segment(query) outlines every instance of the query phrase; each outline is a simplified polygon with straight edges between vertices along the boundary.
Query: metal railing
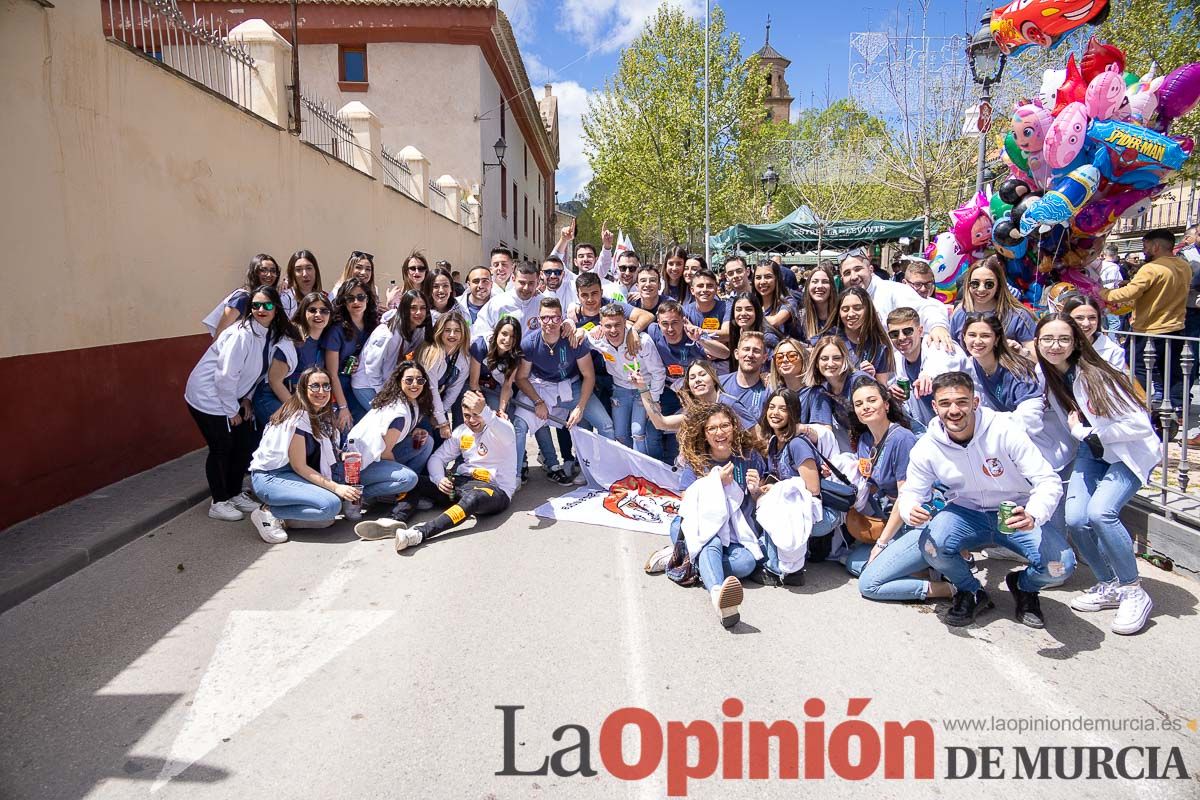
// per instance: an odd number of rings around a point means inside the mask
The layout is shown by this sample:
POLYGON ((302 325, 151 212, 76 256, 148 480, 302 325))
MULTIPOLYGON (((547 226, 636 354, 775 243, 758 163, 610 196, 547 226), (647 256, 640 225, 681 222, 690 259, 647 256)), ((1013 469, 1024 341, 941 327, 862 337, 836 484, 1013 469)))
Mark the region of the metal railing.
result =
POLYGON ((405 184, 411 180, 412 172, 406 161, 391 152, 386 146, 382 146, 382 161, 385 184, 386 185, 411 197, 413 196, 405 184))
POLYGON ((1130 219, 1119 219, 1112 231, 1112 235, 1121 235, 1159 228, 1181 228, 1195 224, 1200 217, 1200 186, 1194 178, 1189 183, 1172 185, 1167 191, 1167 196, 1171 199, 1153 204, 1145 214, 1130 219))
POLYGON ((180 9, 176 0, 106 0, 102 7, 104 29, 108 37, 244 107, 250 107, 252 77, 255 63, 245 46, 228 40, 228 30, 224 23, 210 15, 206 19, 198 16, 193 5, 190 18, 180 9))
POLYGON ((470 227, 472 214, 469 204, 464 201, 460 201, 459 206, 459 223, 464 227, 470 227))
POLYGON ((1126 370, 1130 378, 1139 381, 1146 394, 1146 410, 1161 430, 1168 432, 1178 428, 1178 439, 1165 433, 1161 437, 1160 464, 1143 488, 1141 495, 1156 494, 1162 512, 1170 519, 1178 519, 1200 528, 1200 485, 1191 485, 1189 450, 1194 454, 1200 447, 1189 445, 1189 432, 1194 422, 1200 418, 1193 406, 1192 391, 1195 383, 1193 373, 1200 355, 1200 338, 1174 335, 1147 334, 1130 331, 1118 331, 1109 333, 1125 340, 1126 370), (1180 399, 1180 409, 1177 415, 1171 395, 1176 393, 1180 399))
POLYGON ((354 140, 352 131, 348 123, 342 119, 328 102, 320 98, 308 96, 302 92, 300 100, 301 111, 300 132, 300 139, 345 163, 352 164, 352 150, 357 144, 354 140))

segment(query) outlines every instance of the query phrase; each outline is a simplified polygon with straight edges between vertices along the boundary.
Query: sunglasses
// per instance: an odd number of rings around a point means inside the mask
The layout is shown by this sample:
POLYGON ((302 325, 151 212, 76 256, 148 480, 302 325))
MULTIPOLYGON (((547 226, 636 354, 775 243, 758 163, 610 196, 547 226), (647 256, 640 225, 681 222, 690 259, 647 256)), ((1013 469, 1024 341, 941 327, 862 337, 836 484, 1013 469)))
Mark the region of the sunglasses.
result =
POLYGON ((419 376, 412 376, 402 378, 402 384, 410 386, 424 386, 426 383, 426 378, 419 376))
POLYGON ((426 266, 417 264, 419 265, 411 265, 407 267, 407 271, 412 272, 424 272, 428 270, 426 266))
POLYGON ((306 309, 306 313, 316 315, 322 316, 331 314, 331 310, 329 308, 321 307, 311 307, 306 309))
POLYGON ((348 295, 346 299, 350 303, 362 303, 368 301, 368 295, 363 293, 357 293, 359 294, 348 295))
POLYGON ((445 260, 440 260, 435 262, 435 266, 448 269, 451 267, 451 263, 445 260))
POLYGON ((889 330, 888 333, 889 338, 895 340, 904 337, 909 337, 913 335, 915 331, 915 327, 911 327, 889 330))
POLYGON ((793 351, 777 352, 774 357, 775 362, 778 363, 784 362, 791 363, 798 361, 800 357, 799 354, 793 351))
POLYGON ((551 317, 538 317, 543 325, 556 325, 562 322, 562 316, 555 316, 551 317))
POLYGON ((563 269, 543 269, 542 271, 545 276, 550 277, 557 277, 562 275, 564 271, 563 269))
POLYGON ((624 265, 618 265, 618 270, 621 272, 632 272, 640 269, 640 265, 636 264, 628 264, 624 265))
POLYGON ((273 311, 276 305, 272 302, 252 302, 250 305, 252 310, 260 310, 273 311))
POLYGON ((311 383, 307 385, 310 392, 318 392, 322 393, 331 391, 331 383, 311 383))
POLYGON ((355 250, 349 255, 353 259, 364 259, 364 258, 373 262, 374 255, 361 251, 355 250))
POLYGON ((968 283, 969 289, 978 289, 982 288, 988 290, 994 289, 996 286, 996 281, 992 280, 985 280, 981 281, 977 280, 973 280, 968 283))
POLYGON ((850 257, 863 258, 867 258, 868 254, 865 247, 857 247, 852 249, 851 249, 844 252, 840 255, 838 261, 841 262, 850 257))

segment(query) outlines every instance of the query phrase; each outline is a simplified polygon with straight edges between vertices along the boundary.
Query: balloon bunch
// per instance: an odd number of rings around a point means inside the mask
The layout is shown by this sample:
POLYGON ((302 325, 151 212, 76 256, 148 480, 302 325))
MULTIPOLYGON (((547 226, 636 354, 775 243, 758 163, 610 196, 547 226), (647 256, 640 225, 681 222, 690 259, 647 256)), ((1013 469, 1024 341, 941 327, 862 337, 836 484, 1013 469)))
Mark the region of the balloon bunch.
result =
MULTIPOLYGON (((1185 65, 1162 77, 1155 77, 1155 67, 1142 77, 1125 71, 1125 54, 1113 45, 1101 43, 1092 38, 1078 63, 1072 53, 1064 70, 1047 70, 1039 99, 1017 105, 1004 141, 1003 158, 1010 171, 987 204, 992 222, 989 237, 1024 290, 1035 267, 1038 274, 1051 273, 1092 295, 1099 289, 1087 276, 1087 267, 1095 261, 1109 232, 1121 217, 1144 214, 1173 174, 1181 168, 1194 147, 1190 137, 1168 135, 1171 123, 1200 103, 1200 62, 1185 65)), ((955 280, 975 256, 979 242, 942 234, 930 249, 944 264, 938 282, 955 280)), ((967 206, 978 206, 978 197, 967 206)))

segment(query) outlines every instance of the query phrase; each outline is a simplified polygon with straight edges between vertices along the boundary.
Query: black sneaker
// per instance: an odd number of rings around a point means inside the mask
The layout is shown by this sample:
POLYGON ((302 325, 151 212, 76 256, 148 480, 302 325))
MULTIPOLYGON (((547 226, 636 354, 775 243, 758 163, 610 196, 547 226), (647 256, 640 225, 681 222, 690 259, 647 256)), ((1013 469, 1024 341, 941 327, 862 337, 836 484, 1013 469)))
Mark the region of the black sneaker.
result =
POLYGON ((573 479, 561 466, 557 466, 547 471, 547 477, 553 482, 562 485, 573 485, 573 479))
POLYGON ((1006 579, 1007 587, 1012 594, 1016 604, 1015 619, 1025 625, 1032 628, 1041 629, 1045 627, 1044 616, 1040 608, 1040 602, 1038 593, 1025 591, 1018 588, 1019 577, 1025 570, 1020 570, 1007 574, 1006 579))
POLYGON ((979 589, 974 594, 960 591, 955 594, 952 606, 945 618, 946 624, 955 627, 961 627, 971 624, 979 613, 995 607, 984 589, 979 589))
POLYGON ((415 506, 406 500, 401 500, 394 505, 389 515, 394 520, 404 523, 406 523, 415 510, 415 506))
POLYGON ((527 464, 522 466, 520 473, 520 480, 521 484, 527 483, 528 479, 529 468, 527 464))

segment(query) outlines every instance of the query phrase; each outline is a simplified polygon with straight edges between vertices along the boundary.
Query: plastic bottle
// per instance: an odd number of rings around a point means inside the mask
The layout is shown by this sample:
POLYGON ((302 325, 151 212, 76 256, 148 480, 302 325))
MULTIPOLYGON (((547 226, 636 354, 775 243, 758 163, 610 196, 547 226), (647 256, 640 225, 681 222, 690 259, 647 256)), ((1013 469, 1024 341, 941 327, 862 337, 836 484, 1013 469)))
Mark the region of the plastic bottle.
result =
MULTIPOLYGON (((362 454, 355 449, 355 439, 348 439, 347 448, 342 452, 344 480, 347 485, 353 486, 361 490, 361 474, 362 454)), ((361 518, 362 510, 361 500, 357 501, 343 500, 342 505, 344 519, 353 520, 361 518)))

